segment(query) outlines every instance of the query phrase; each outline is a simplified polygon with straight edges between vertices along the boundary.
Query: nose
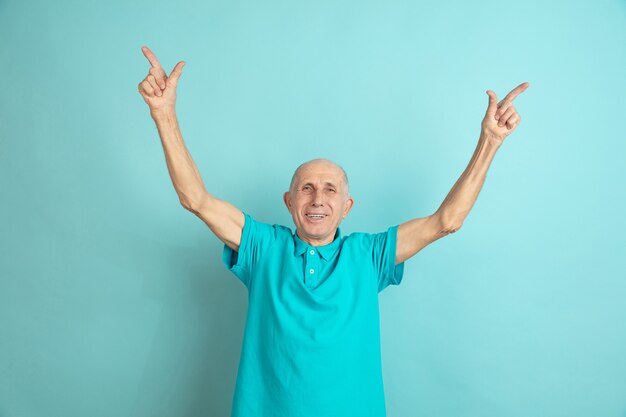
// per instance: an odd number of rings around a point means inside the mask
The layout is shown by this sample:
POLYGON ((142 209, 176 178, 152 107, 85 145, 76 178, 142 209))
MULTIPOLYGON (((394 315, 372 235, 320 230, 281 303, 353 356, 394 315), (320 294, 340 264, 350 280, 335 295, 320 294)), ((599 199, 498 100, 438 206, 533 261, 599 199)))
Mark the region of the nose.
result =
POLYGON ((322 206, 323 204, 323 192, 319 190, 316 190, 313 195, 313 199, 312 204, 315 206, 322 206))

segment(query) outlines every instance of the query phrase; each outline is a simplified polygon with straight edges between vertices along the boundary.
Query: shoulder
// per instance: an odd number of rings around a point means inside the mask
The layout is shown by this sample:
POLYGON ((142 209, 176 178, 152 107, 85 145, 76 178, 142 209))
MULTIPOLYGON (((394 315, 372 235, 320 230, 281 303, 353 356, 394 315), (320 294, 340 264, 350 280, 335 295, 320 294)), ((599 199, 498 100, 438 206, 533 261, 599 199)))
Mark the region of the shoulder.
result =
POLYGON ((290 228, 286 226, 274 223, 269 223, 258 220, 247 212, 244 212, 245 219, 245 223, 244 227, 248 229, 252 233, 258 236, 274 239, 284 239, 290 237, 292 233, 290 228))
POLYGON ((343 244, 349 247, 358 247, 358 248, 371 250, 381 246, 384 246, 392 241, 395 241, 397 237, 397 232, 398 224, 387 228, 386 230, 372 233, 368 232, 354 232, 344 237, 344 241, 343 244))
POLYGON ((352 232, 343 238, 342 246, 362 248, 370 248, 376 240, 378 233, 358 232, 352 232))
POLYGON ((398 225, 394 225, 389 227, 382 231, 376 232, 353 232, 349 234, 344 237, 345 241, 349 241, 355 243, 372 242, 379 238, 388 236, 388 235, 397 233, 398 225))

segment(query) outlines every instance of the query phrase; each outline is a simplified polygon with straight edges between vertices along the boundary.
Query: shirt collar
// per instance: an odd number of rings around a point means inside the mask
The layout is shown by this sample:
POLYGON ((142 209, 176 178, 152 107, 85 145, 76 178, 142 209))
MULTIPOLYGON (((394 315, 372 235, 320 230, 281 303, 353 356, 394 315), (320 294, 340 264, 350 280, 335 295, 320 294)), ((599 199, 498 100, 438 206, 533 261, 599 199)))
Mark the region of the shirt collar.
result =
POLYGON ((324 260, 328 260, 327 261, 333 257, 339 248, 341 241, 341 232, 339 227, 338 227, 335 234, 334 240, 330 243, 326 245, 320 246, 313 246, 306 242, 300 239, 297 234, 297 230, 293 233, 295 245, 294 255, 299 256, 303 254, 310 247, 318 251, 324 260))

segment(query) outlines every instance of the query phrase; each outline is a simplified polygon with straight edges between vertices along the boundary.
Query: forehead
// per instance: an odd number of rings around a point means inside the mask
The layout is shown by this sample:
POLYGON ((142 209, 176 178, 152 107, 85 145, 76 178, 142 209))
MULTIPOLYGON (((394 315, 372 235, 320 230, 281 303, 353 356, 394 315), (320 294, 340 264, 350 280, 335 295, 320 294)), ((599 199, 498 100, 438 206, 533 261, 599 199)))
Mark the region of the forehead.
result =
POLYGON ((322 162, 315 162, 301 168, 298 174, 298 182, 302 183, 307 182, 329 182, 338 185, 343 183, 343 172, 341 169, 334 165, 322 162))

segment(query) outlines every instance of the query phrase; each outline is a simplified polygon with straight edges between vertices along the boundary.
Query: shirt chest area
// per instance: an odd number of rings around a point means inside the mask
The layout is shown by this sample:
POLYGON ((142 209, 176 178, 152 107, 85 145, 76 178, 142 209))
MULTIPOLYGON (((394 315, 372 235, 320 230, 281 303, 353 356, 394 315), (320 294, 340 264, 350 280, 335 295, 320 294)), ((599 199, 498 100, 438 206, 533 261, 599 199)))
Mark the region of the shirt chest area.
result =
POLYGON ((281 251, 274 248, 273 253, 259 264, 257 283, 274 288, 290 288, 294 290, 303 289, 309 292, 330 293, 347 291, 352 292, 362 288, 369 282, 373 282, 372 270, 360 255, 345 244, 333 254, 323 254, 314 246, 306 246, 297 250, 292 246, 283 247, 281 251))

